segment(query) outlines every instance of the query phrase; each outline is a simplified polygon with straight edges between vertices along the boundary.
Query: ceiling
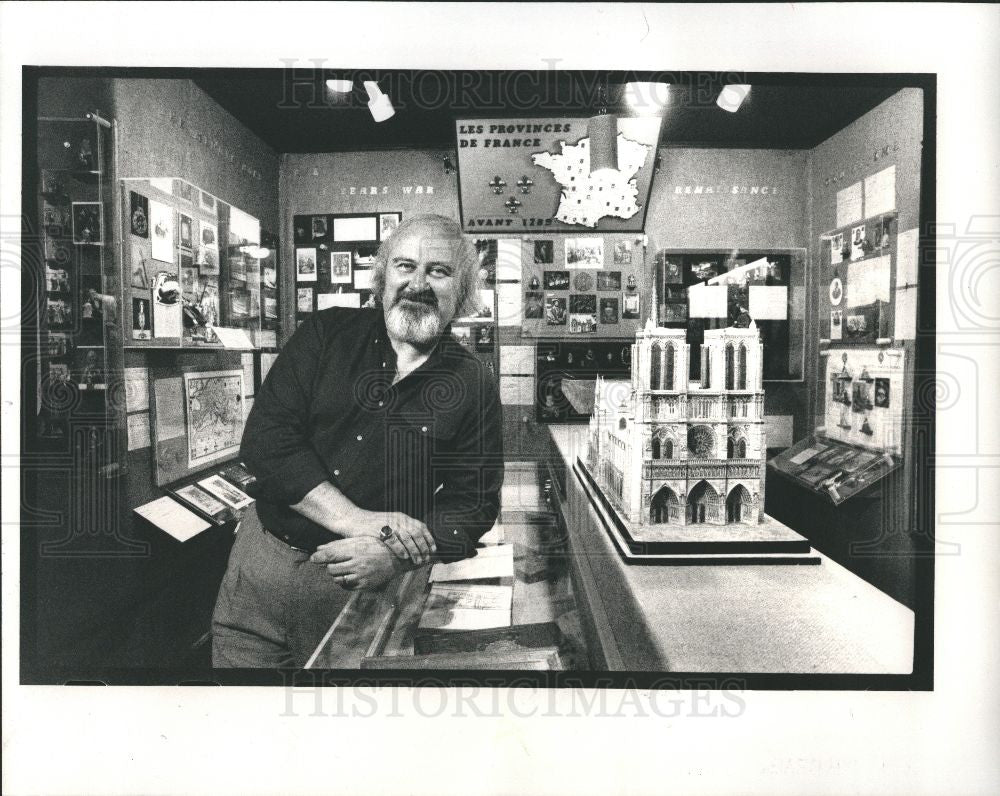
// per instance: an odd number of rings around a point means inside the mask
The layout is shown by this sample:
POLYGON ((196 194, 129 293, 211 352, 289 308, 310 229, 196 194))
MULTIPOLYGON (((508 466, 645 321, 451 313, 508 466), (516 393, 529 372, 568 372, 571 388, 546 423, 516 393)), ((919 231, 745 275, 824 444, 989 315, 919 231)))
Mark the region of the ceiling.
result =
POLYGON ((454 148, 456 118, 589 116, 603 105, 613 112, 630 112, 621 95, 626 80, 660 79, 672 84, 661 139, 662 145, 791 149, 811 149, 910 83, 899 77, 835 75, 771 75, 700 73, 672 73, 668 76, 594 72, 333 70, 213 70, 194 73, 195 83, 278 152, 324 152, 415 148, 454 148), (367 107, 368 96, 361 83, 374 78, 396 107, 396 116, 376 124, 367 107), (722 85, 735 82, 752 84, 752 92, 737 113, 727 113, 714 104, 722 85), (325 90, 326 78, 353 79, 355 91, 339 97, 325 90))

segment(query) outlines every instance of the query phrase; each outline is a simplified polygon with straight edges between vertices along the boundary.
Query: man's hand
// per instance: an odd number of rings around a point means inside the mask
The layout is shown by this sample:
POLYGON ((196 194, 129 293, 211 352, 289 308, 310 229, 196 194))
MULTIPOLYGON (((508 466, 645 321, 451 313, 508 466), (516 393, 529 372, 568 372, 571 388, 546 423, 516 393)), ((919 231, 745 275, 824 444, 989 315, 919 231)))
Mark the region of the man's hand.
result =
POLYGON ((385 544, 368 536, 357 537, 334 541, 321 546, 309 559, 313 562, 326 565, 326 569, 339 585, 349 590, 378 588, 388 581, 397 571, 397 563, 394 555, 385 544))
POLYGON ((424 523, 405 514, 397 512, 371 512, 365 511, 360 513, 356 521, 351 521, 349 529, 345 529, 344 535, 354 538, 372 537, 379 540, 382 527, 389 526, 395 533, 385 543, 397 558, 410 561, 417 565, 427 563, 432 553, 436 551, 436 545, 430 531, 424 523))

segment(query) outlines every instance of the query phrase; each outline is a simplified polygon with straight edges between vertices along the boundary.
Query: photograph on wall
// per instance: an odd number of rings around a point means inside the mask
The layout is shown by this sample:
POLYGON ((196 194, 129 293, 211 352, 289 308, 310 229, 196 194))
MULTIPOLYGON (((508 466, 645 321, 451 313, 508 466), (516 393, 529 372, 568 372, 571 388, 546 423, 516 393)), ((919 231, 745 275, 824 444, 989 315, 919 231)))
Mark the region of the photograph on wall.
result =
POLYGON ((181 281, 180 281, 182 297, 189 300, 194 300, 198 291, 199 275, 198 269, 194 267, 181 267, 180 271, 181 281))
POLYGON ((535 240, 533 243, 533 260, 535 264, 551 264, 553 261, 553 240, 535 240))
POLYGON ((597 331, 597 317, 596 313, 570 313, 569 330, 571 334, 592 333, 597 331))
POLYGON ((863 258, 865 254, 866 228, 864 224, 852 227, 851 242, 851 260, 855 260, 863 258))
POLYGON ((608 298, 602 297, 599 302, 600 310, 600 322, 606 324, 619 324, 619 302, 618 298, 608 298))
POLYGON ((547 325, 566 325, 567 321, 567 316, 566 299, 564 296, 546 295, 545 302, 545 317, 547 325))
POLYGON ((296 249, 296 265, 297 281, 317 281, 317 249, 313 247, 311 248, 300 248, 296 249))
POLYGON ((103 243, 101 220, 101 202, 72 202, 72 211, 73 241, 76 244, 99 244, 103 243))
POLYGON ((379 216, 379 240, 385 240, 395 231, 399 224, 401 219, 401 214, 397 213, 381 213, 379 216))
POLYGON ((679 323, 688 321, 688 307, 686 303, 667 303, 661 305, 661 312, 660 321, 667 323, 679 323))
POLYGON ((868 319, 864 313, 848 315, 846 319, 846 331, 848 339, 861 339, 865 337, 869 334, 869 328, 868 319))
POLYGON ((147 298, 134 296, 132 299, 132 339, 143 340, 151 339, 152 334, 150 326, 151 320, 151 315, 150 300, 147 298))
POLYGON ((564 242, 565 264, 567 268, 602 268, 604 263, 604 240, 600 237, 567 237, 564 242))
POLYGON ((148 238, 149 234, 149 218, 148 199, 146 196, 130 191, 130 219, 131 233, 137 237, 148 238))
POLYGON ((596 284, 599 291, 611 290, 616 291, 620 291, 622 286, 622 273, 619 271, 602 271, 597 274, 596 284))
POLYGON ((104 351, 100 348, 82 348, 75 351, 74 366, 74 379, 80 390, 106 390, 106 381, 104 363, 104 351))
POLYGON ((265 292, 263 299, 263 309, 264 319, 271 320, 277 319, 278 315, 278 311, 277 298, 273 294, 265 292))
POLYGON ((494 348, 494 330, 492 325, 483 325, 478 327, 473 327, 473 332, 476 351, 483 353, 492 352, 494 348))
POLYGON ((166 263, 175 263, 174 245, 175 241, 174 234, 174 227, 173 208, 166 204, 153 200, 149 201, 151 237, 151 255, 153 259, 166 263))
POLYGON ((297 288, 297 300, 296 304, 297 312, 302 313, 311 313, 313 310, 313 296, 314 292, 312 288, 297 288))
POLYGON ((662 264, 662 284, 679 284, 683 282, 682 264, 680 260, 664 258, 662 264))
POLYGON ((311 217, 311 241, 326 240, 329 234, 329 221, 326 215, 315 215, 311 217))
POLYGON ((214 250, 218 250, 218 231, 215 225, 202 221, 200 224, 200 243, 203 248, 214 250))
POLYGON ((831 310, 830 317, 830 340, 841 340, 843 337, 842 314, 842 310, 831 310))
POLYGON ((568 289, 570 284, 570 276, 568 271, 544 271, 543 276, 543 282, 545 290, 561 290, 568 289))
POLYGON ((640 315, 640 299, 638 294, 633 293, 631 294, 623 294, 622 301, 622 319, 631 320, 639 319, 640 315))
POLYGON ((455 322, 460 322, 473 323, 477 321, 489 320, 493 319, 493 312, 495 297, 495 291, 491 289, 479 289, 479 304, 480 308, 477 314, 455 319, 455 322))
POLYGON ((200 268, 202 275, 211 276, 219 276, 219 255, 216 249, 199 246, 197 250, 195 261, 196 265, 200 268))
POLYGON ((68 275, 66 269, 53 269, 46 266, 46 290, 50 293, 70 293, 70 284, 68 275))
POLYGON ((203 191, 200 192, 199 204, 202 209, 211 213, 216 213, 217 209, 217 205, 215 197, 203 191))
POLYGON ((181 213, 178 214, 179 222, 179 234, 180 246, 187 249, 191 249, 193 244, 193 221, 191 217, 181 213))
POLYGON ((881 218, 880 229, 880 248, 885 249, 890 247, 894 220, 895 219, 891 216, 881 218))
POLYGON ((614 264, 619 265, 632 264, 632 241, 621 240, 614 243, 613 248, 613 254, 614 264))
POLYGON ((830 246, 830 260, 832 266, 840 263, 843 261, 843 250, 844 246, 843 237, 843 233, 838 233, 831 239, 830 246))
POLYGON ((474 349, 472 334, 472 327, 466 326, 459 326, 455 327, 452 327, 452 334, 455 339, 466 348, 470 351, 474 349))
POLYGON ((596 314, 597 310, 597 296, 593 294, 570 294, 569 308, 570 314, 596 314))
POLYGON ((874 400, 874 406, 878 408, 890 408, 890 378, 885 378, 875 377, 874 400))
POLYGON ((525 291, 524 316, 525 319, 540 319, 544 317, 544 296, 542 292, 538 291, 525 291))
POLYGON ((330 282, 333 284, 350 284, 352 281, 352 253, 348 251, 346 252, 332 252, 330 255, 330 282))
POLYGON ((183 373, 184 387, 188 459, 189 468, 195 469, 211 461, 238 455, 244 422, 244 381, 242 369, 228 371, 190 372, 183 373))
POLYGON ((720 262, 716 260, 700 260, 702 261, 693 262, 690 267, 691 280, 694 282, 707 282, 719 276, 725 270, 720 262))

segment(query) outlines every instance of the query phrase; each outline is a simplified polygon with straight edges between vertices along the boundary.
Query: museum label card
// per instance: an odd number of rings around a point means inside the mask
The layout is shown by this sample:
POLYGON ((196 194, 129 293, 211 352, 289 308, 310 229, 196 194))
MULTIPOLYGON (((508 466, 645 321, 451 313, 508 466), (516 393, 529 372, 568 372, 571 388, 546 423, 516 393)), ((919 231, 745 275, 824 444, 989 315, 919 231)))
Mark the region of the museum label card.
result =
POLYGON ((919 238, 918 229, 914 228, 898 233, 897 238, 896 256, 897 260, 896 271, 896 284, 897 288, 917 285, 918 275, 919 238))
POLYGON ((464 559, 450 563, 438 563, 431 568, 429 582, 481 580, 495 578, 512 578, 514 574, 513 545, 498 545, 490 547, 478 548, 475 557, 464 559))
POLYGON ((126 412, 147 411, 149 406, 148 395, 148 369, 144 367, 126 367, 124 370, 126 390, 126 412))
POLYGON ((890 256, 883 256, 877 258, 865 260, 861 262, 849 264, 848 269, 847 298, 847 308, 866 306, 877 301, 889 302, 890 298, 890 256))
POLYGON ((521 268, 522 248, 522 241, 518 238, 500 238, 497 243, 496 280, 503 280, 520 281, 522 272, 521 268))
POLYGON ((358 290, 370 290, 372 287, 372 277, 373 269, 369 268, 356 268, 353 273, 354 283, 354 288, 358 290))
POLYGON ((749 290, 749 314, 755 320, 786 320, 788 315, 788 288, 784 286, 768 286, 750 285, 749 290))
POLYGON ((530 376, 516 376, 500 375, 499 384, 502 406, 532 406, 534 402, 534 378, 530 376))
POLYGON ((368 241, 378 241, 377 218, 374 216, 351 218, 333 218, 333 233, 335 242, 368 241))
POLYGON ((151 446, 150 434, 149 415, 144 412, 127 416, 128 450, 131 451, 147 448, 151 446))
POLYGON ((134 509, 135 513, 142 517, 179 541, 184 542, 212 526, 209 523, 184 507, 169 496, 164 496, 134 509))
POLYGON ((695 284, 688 289, 689 305, 689 318, 725 318, 728 314, 728 289, 726 285, 717 285, 695 284))
POLYGON ((853 223, 862 219, 863 185, 860 181, 837 192, 836 201, 836 227, 842 227, 853 223))
POLYGON ((350 292, 346 293, 323 293, 317 294, 317 309, 322 310, 334 307, 343 307, 360 308, 360 294, 355 292, 350 292))
POLYGON ((500 375, 533 375, 535 371, 535 350, 533 346, 521 345, 505 345, 500 347, 500 375))
POLYGON ((864 185, 865 202, 864 207, 865 216, 869 217, 893 211, 895 207, 895 164, 875 174, 865 178, 864 185))
POLYGON ((895 291, 894 336, 896 340, 910 340, 915 339, 917 306, 917 289, 912 287, 898 289, 895 291))
POLYGON ((174 229, 173 208, 168 205, 151 199, 149 203, 150 213, 150 223, 151 255, 153 259, 168 263, 175 263, 174 248, 174 229))
POLYGON ((520 325, 522 318, 522 300, 520 283, 499 283, 496 288, 498 308, 498 324, 502 326, 515 326, 520 325))

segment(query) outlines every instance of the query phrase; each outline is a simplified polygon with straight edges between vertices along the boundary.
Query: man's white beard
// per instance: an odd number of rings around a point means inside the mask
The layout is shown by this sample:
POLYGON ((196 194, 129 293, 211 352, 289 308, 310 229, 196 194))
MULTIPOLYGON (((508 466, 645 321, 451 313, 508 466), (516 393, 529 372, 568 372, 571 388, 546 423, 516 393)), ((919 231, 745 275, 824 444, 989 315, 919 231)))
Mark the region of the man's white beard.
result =
POLYGON ((435 341, 442 333, 442 326, 441 319, 436 309, 430 306, 412 302, 407 305, 396 303, 386 314, 386 328, 394 338, 407 342, 418 347, 426 347, 435 341))

